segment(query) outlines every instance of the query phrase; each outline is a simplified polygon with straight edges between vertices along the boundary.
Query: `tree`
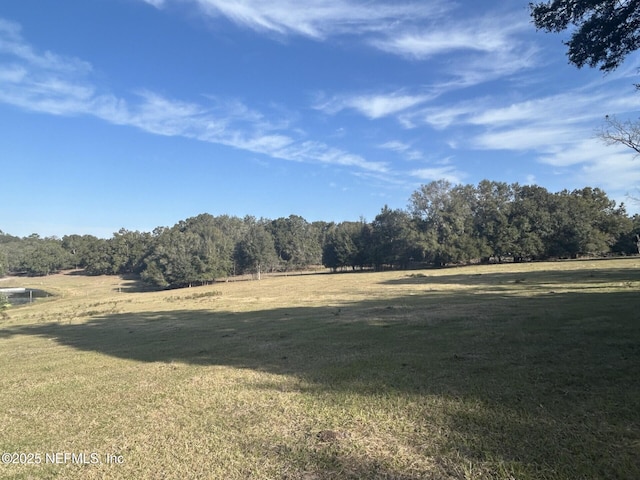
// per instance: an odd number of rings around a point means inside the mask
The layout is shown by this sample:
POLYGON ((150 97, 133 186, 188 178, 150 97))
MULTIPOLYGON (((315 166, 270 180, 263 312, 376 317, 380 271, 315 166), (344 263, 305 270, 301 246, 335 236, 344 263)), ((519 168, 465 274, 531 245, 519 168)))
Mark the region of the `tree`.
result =
POLYGON ((129 274, 133 273, 138 274, 144 269, 144 259, 147 255, 150 247, 151 237, 148 233, 143 233, 136 231, 130 231, 123 228, 113 234, 112 238, 108 240, 111 259, 111 269, 114 274, 129 274))
POLYGON ((107 239, 93 237, 93 239, 86 239, 91 248, 87 249, 81 258, 82 264, 85 268, 85 272, 89 275, 109 275, 114 273, 110 244, 107 239))
POLYGON ((473 186, 467 185, 454 186, 446 180, 438 180, 422 186, 411 195, 409 207, 415 221, 420 227, 425 258, 438 266, 443 266, 450 263, 466 262, 470 260, 480 258, 485 252, 480 239, 474 226, 474 214, 477 204, 477 200, 473 186))
POLYGON ((517 233, 513 243, 513 253, 515 261, 522 261, 526 259, 539 259, 547 256, 548 239, 552 234, 551 194, 545 188, 535 185, 529 185, 521 186, 516 183, 513 187, 515 197, 511 211, 510 223, 514 226, 517 233))
POLYGON ((219 276, 227 275, 232 269, 232 259, 233 251, 226 233, 220 227, 225 224, 225 219, 218 219, 209 214, 202 214, 186 220, 183 227, 183 232, 193 235, 193 240, 190 247, 195 257, 196 281, 203 282, 208 282, 219 276))
POLYGON ((330 268, 335 272, 340 268, 343 268, 351 265, 353 259, 357 253, 357 248, 353 240, 353 236, 350 227, 345 221, 343 223, 336 225, 328 232, 327 237, 322 250, 322 263, 325 267, 330 268))
POLYGON ((613 246, 617 243, 621 236, 630 231, 632 227, 632 223, 627 214, 624 203, 617 207, 616 202, 608 198, 605 192, 598 188, 585 187, 585 188, 571 192, 572 203, 568 209, 574 218, 580 218, 584 226, 582 230, 585 234, 579 245, 579 254, 594 254, 598 255, 610 252, 613 246))
POLYGON ((413 259, 420 260, 422 255, 418 239, 418 234, 410 215, 406 211, 398 209, 392 211, 386 204, 372 222, 371 245, 373 264, 379 269, 385 266, 406 268, 413 259))
MULTIPOLYGON (((622 145, 634 151, 636 157, 640 155, 640 123, 628 120, 624 121, 620 121, 614 116, 607 115, 605 118, 605 125, 597 135, 606 145, 622 145)), ((635 86, 640 89, 640 83, 635 86)))
POLYGON ((0 257, 3 264, 4 273, 17 272, 21 270, 21 262, 24 255, 24 250, 26 245, 25 241, 19 238, 15 238, 15 240, 4 242, 0 242, 0 257))
POLYGON ((494 182, 483 179, 476 189, 477 200, 474 214, 476 231, 490 254, 496 257, 500 263, 503 257, 512 255, 515 249, 515 241, 517 237, 517 230, 511 221, 514 198, 514 187, 502 182, 494 182))
POLYGON ((62 247, 70 254, 72 263, 75 268, 87 268, 89 260, 93 258, 93 254, 97 249, 98 244, 101 242, 105 242, 106 240, 98 238, 92 235, 81 235, 74 234, 62 236, 62 247))
POLYGON ((357 267, 361 269, 371 265, 371 250, 374 248, 371 227, 363 218, 357 222, 343 222, 339 224, 331 226, 326 236, 322 249, 322 264, 326 267, 330 268, 335 272, 340 268, 350 267, 355 270, 357 267))
POLYGON ((636 214, 631 218, 627 217, 628 223, 628 229, 620 235, 617 242, 612 248, 614 252, 633 255, 640 254, 640 215, 636 214))
POLYGON ((183 230, 184 222, 180 223, 169 229, 163 230, 156 239, 153 250, 145 262, 147 266, 140 276, 144 279, 160 287, 175 287, 190 286, 198 280, 197 268, 199 260, 194 249, 197 242, 196 234, 183 230))
MULTIPOLYGON (((530 3, 529 7, 536 27, 551 32, 560 32, 572 25, 576 27, 569 41, 564 43, 568 46, 569 62, 580 68, 586 65, 593 67, 599 66, 601 71, 610 72, 620 66, 628 54, 640 48, 640 0, 551 0, 546 2, 530 3)), ((628 121, 621 122, 607 115, 605 119, 606 125, 598 135, 607 145, 621 144, 633 150, 636 154, 640 154, 640 123, 628 121)), ((640 84, 635 84, 636 88, 640 90, 640 84)))
POLYGON ((538 2, 529 4, 535 27, 550 32, 560 32, 572 25, 576 27, 567 43, 569 62, 580 68, 584 66, 597 67, 606 72, 616 69, 624 60, 627 55, 640 47, 640 0, 551 0, 546 2, 538 2))
POLYGON ((353 226, 352 240, 353 240, 356 250, 351 259, 351 264, 352 268, 358 267, 362 270, 366 267, 370 267, 373 263, 374 236, 372 224, 368 223, 362 216, 359 222, 351 222, 353 226))
POLYGON ((235 267, 234 254, 237 243, 244 237, 247 227, 243 220, 237 217, 233 217, 228 215, 223 215, 214 217, 213 222, 217 230, 215 245, 215 250, 218 260, 218 265, 219 275, 224 275, 226 276, 235 274, 235 267))
POLYGON ((207 213, 179 222, 171 228, 156 229, 153 236, 149 241, 148 255, 140 263, 145 267, 141 272, 141 279, 160 287, 172 287, 191 286, 198 283, 202 284, 214 280, 217 275, 226 275, 231 262, 226 262, 226 268, 221 264, 217 249, 220 232, 216 225, 212 216, 207 213))
POLYGON ((295 215, 291 215, 287 218, 282 217, 272 221, 268 227, 274 238, 276 251, 280 259, 281 266, 288 270, 306 267, 310 265, 319 263, 321 256, 321 246, 311 225, 302 217, 295 215))
POLYGON ((5 252, 1 250, 0 251, 0 277, 4 276, 6 274, 7 268, 7 257, 5 252))
POLYGON ((71 259, 67 251, 63 249, 61 241, 55 238, 49 238, 41 239, 38 235, 33 235, 23 241, 25 242, 22 258, 20 264, 20 270, 31 276, 42 276, 62 270, 71 266, 71 259))
POLYGON ((1 230, 0 231, 0 244, 4 244, 19 241, 20 239, 19 237, 13 236, 9 234, 5 233, 1 230))
POLYGON ((266 229, 264 224, 256 221, 252 217, 248 217, 245 221, 249 226, 244 239, 241 240, 236 247, 235 257, 241 271, 251 271, 257 275, 257 279, 260 280, 262 272, 271 269, 278 261, 278 257, 275 249, 273 237, 270 232, 266 229))

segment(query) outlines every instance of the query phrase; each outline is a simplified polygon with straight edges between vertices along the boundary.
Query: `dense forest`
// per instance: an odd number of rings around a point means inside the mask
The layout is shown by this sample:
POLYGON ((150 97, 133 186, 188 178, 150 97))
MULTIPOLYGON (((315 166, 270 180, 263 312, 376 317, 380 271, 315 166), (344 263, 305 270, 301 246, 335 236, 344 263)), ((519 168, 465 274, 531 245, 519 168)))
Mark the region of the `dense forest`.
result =
POLYGON ((482 181, 477 185, 454 185, 441 179, 422 186, 410 196, 407 209, 390 209, 386 205, 370 223, 363 219, 338 223, 321 221, 309 222, 296 214, 274 220, 203 214, 179 222, 171 227, 159 227, 150 232, 120 230, 108 239, 80 234, 43 238, 36 234, 21 238, 0 232, 0 274, 45 275, 65 269, 83 269, 87 275, 116 274, 135 274, 148 283, 158 287, 178 287, 202 284, 233 275, 252 273, 299 270, 321 265, 334 270, 402 268, 431 265, 442 266, 481 262, 524 261, 591 256, 638 254, 640 217, 627 215, 624 205, 617 206, 601 189, 587 187, 579 190, 551 193, 541 186, 482 181))

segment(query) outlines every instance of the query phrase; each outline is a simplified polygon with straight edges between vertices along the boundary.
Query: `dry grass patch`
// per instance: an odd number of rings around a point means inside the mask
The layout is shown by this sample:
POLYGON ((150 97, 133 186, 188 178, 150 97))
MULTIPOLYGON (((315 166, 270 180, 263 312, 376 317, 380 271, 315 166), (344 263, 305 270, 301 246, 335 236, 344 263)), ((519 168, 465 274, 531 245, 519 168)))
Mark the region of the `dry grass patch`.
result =
POLYGON ((57 297, 11 310, 0 326, 0 451, 30 453, 99 453, 101 463, 84 465, 77 462, 0 465, 1 478, 225 478, 352 479, 577 478, 640 478, 640 387, 636 381, 640 363, 640 261, 635 259, 487 266, 442 270, 280 277, 164 292, 142 292, 132 279, 60 275, 31 280, 31 286, 56 293, 57 297), (124 464, 106 464, 106 454, 122 456, 124 464))

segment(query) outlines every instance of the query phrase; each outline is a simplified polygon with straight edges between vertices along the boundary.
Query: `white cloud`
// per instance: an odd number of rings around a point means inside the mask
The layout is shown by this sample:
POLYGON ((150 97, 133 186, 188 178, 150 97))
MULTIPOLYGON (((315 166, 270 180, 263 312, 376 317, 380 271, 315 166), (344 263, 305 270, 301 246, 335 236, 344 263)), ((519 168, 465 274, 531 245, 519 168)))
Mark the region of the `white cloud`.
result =
POLYGON ((377 47, 388 52, 421 60, 434 56, 462 50, 486 52, 491 53, 504 50, 511 50, 513 46, 510 36, 514 28, 500 28, 484 20, 473 24, 458 24, 452 23, 435 25, 431 25, 424 29, 409 32, 402 31, 383 40, 377 40, 372 43, 377 47))
POLYGON ((284 35, 300 35, 320 39, 335 35, 359 35, 386 30, 399 23, 416 22, 437 16, 447 9, 446 3, 442 1, 389 3, 383 2, 358 2, 346 0, 310 0, 303 2, 292 0, 193 0, 206 15, 213 16, 224 16, 236 23, 245 27, 260 31, 266 31, 284 35))
POLYGON ((88 77, 92 69, 88 63, 46 52, 38 53, 22 39, 19 26, 0 19, 0 50, 11 58, 10 62, 0 64, 0 102, 28 110, 47 114, 72 116, 83 115, 93 116, 114 124, 132 126, 153 134, 168 136, 180 136, 223 145, 286 160, 338 165, 378 173, 387 172, 386 163, 372 161, 323 143, 296 138, 295 131, 281 131, 289 125, 287 121, 266 120, 267 116, 250 108, 236 100, 209 99, 209 104, 180 101, 144 89, 130 99, 120 98, 108 92, 98 92, 88 77))
POLYGON ((413 95, 407 94, 401 91, 397 91, 389 94, 378 94, 348 95, 336 96, 328 100, 324 99, 316 103, 315 108, 330 114, 335 114, 346 109, 352 109, 371 119, 377 119, 401 112, 425 102, 434 97, 421 94, 413 95))
POLYGON ((488 130, 472 137, 469 142, 472 147, 482 149, 496 150, 535 151, 548 152, 557 148, 559 144, 570 142, 580 138, 581 133, 574 131, 568 126, 552 125, 545 127, 537 125, 521 125, 499 130, 488 130))
MULTIPOLYGON (((525 151, 530 150, 547 153, 594 138, 594 130, 608 112, 629 113, 640 109, 640 98, 636 95, 623 95, 610 87, 605 90, 580 89, 562 94, 512 104, 504 107, 488 108, 480 113, 458 110, 456 119, 459 123, 478 126, 486 129, 472 140, 478 148, 525 151)), ((588 147, 570 161, 577 162, 593 149, 588 147)))
POLYGON ((487 108, 480 112, 467 112, 467 121, 472 124, 479 125, 504 126, 512 125, 518 122, 537 123, 551 125, 560 123, 569 124, 576 124, 604 118, 605 114, 610 111, 632 111, 640 107, 640 98, 637 94, 627 95, 612 91, 610 87, 605 90, 594 89, 590 90, 581 89, 560 94, 514 103, 505 107, 487 108))
MULTIPOLYGON (((296 35, 322 40, 337 36, 360 37, 363 42, 380 50, 412 59, 421 60, 453 52, 476 52, 480 57, 466 58, 463 63, 452 65, 450 74, 467 84, 480 82, 504 74, 508 74, 533 65, 528 50, 516 38, 522 32, 531 30, 530 20, 526 11, 519 11, 515 14, 497 12, 469 21, 451 21, 452 15, 444 16, 463 6, 442 0, 393 2, 377 0, 364 3, 352 0, 310 0, 303 2, 292 0, 190 0, 206 15, 212 17, 224 17, 242 27, 283 36, 296 35)), ((383 116, 387 110, 385 104, 378 107, 362 108, 369 117, 383 116)), ((148 3, 162 4, 180 0, 141 0, 148 3)))
POLYGON ((637 187, 640 183, 640 163, 633 156, 626 152, 617 152, 603 157, 596 161, 584 165, 580 177, 584 179, 584 183, 590 185, 594 184, 603 185, 605 189, 615 192, 621 197, 630 192, 628 191, 629 185, 633 185, 637 187))
POLYGON ((9 84, 13 84, 22 82, 25 80, 27 73, 26 69, 19 66, 6 65, 1 67, 0 72, 0 82, 5 82, 9 84))
POLYGON ((640 181, 640 161, 634 160, 632 152, 623 148, 607 147, 596 135, 596 128, 608 112, 634 116, 640 108, 640 99, 636 93, 623 94, 606 81, 604 86, 590 85, 555 95, 495 106, 497 98, 486 98, 441 109, 434 108, 424 109, 413 117, 442 130, 449 131, 463 126, 467 137, 464 146, 472 149, 495 150, 506 150, 516 152, 533 152, 540 163, 551 166, 557 171, 570 177, 574 185, 589 185, 599 186, 622 198, 624 186, 640 181))
MULTIPOLYGON (((532 30, 528 13, 521 8, 513 13, 494 11, 472 20, 458 20, 463 17, 462 5, 442 0, 420 1, 412 0, 393 2, 378 0, 363 2, 352 0, 310 0, 303 2, 294 0, 154 0, 141 0, 148 3, 164 5, 171 2, 190 3, 208 17, 223 17, 241 27, 279 36, 302 36, 321 41, 337 37, 350 37, 381 51, 419 61, 439 56, 443 61, 436 67, 449 77, 446 88, 463 88, 531 68, 537 63, 536 51, 532 44, 524 42, 520 37, 532 30)), ((378 118, 413 107, 413 98, 395 98, 392 107, 384 96, 353 97, 350 107, 371 118, 378 118)))
POLYGON ((571 144, 567 144, 558 149, 555 153, 541 156, 540 161, 557 169, 559 173, 567 176, 576 188, 586 185, 597 186, 607 191, 608 195, 619 203, 627 200, 626 195, 635 193, 629 190, 630 186, 640 185, 640 163, 630 150, 623 147, 607 147, 596 138, 588 138, 571 144))
POLYGON ((389 141, 377 146, 380 148, 393 151, 400 153, 409 160, 421 160, 424 156, 422 152, 418 150, 411 147, 411 145, 398 141, 389 141))
POLYGON ((443 179, 454 184, 458 184, 462 183, 462 179, 465 175, 452 166, 441 166, 443 167, 438 167, 417 169, 410 172, 410 175, 419 179, 422 181, 430 181, 443 179))
POLYGON ((78 74, 88 73, 91 69, 90 64, 75 58, 59 56, 47 51, 40 53, 35 52, 30 45, 26 44, 22 39, 21 28, 19 24, 0 18, 0 52, 13 57, 17 60, 24 61, 37 68, 49 71, 78 74))
POLYGON ((379 148, 400 152, 404 152, 410 149, 411 148, 408 144, 398 141, 389 141, 379 145, 379 148))
POLYGON ((436 22, 423 22, 419 28, 413 27, 400 28, 390 31, 386 37, 373 39, 370 43, 381 50, 415 60, 424 60, 439 56, 443 61, 441 67, 442 71, 454 79, 443 85, 444 89, 467 87, 512 74, 533 67, 537 62, 537 50, 530 42, 526 42, 520 37, 531 29, 529 18, 520 11, 516 14, 504 14, 496 13, 482 17, 464 21, 440 19, 436 22))
POLYGON ((396 94, 390 95, 379 95, 355 97, 349 100, 348 106, 359 111, 369 118, 375 119, 387 116, 407 109, 424 102, 429 97, 421 96, 416 96, 396 94))
POLYGON ((589 87, 571 90, 565 93, 504 104, 504 99, 495 96, 480 98, 451 105, 433 106, 403 113, 402 117, 413 125, 426 124, 439 130, 444 130, 465 127, 467 138, 466 145, 476 148, 485 149, 549 152, 556 147, 593 137, 595 128, 608 112, 628 113, 640 110, 640 97, 636 93, 622 94, 611 85, 605 85, 597 88, 589 87))
POLYGON ((505 79, 518 73, 537 67, 539 62, 537 48, 531 45, 521 44, 514 39, 514 48, 500 51, 482 53, 478 55, 462 55, 457 58, 446 71, 456 80, 450 83, 458 88, 463 88, 477 85, 497 79, 505 79))
POLYGON ((541 162, 558 167, 570 167, 578 164, 595 163, 612 156, 619 157, 622 152, 618 149, 610 148, 603 144, 599 139, 592 137, 583 138, 577 137, 571 142, 566 136, 563 143, 558 142, 555 148, 547 153, 543 153, 539 158, 541 162))
POLYGON ((157 8, 162 8, 165 4, 165 0, 141 0, 144 2, 153 6, 157 8))
POLYGON ((296 161, 312 161, 321 163, 339 165, 347 167, 357 167, 370 172, 383 173, 388 172, 388 168, 385 162, 375 162, 369 161, 358 155, 352 154, 316 141, 305 141, 293 143, 286 148, 274 152, 273 155, 279 158, 296 161))
POLYGON ((459 123, 468 123, 469 116, 481 109, 486 105, 486 101, 472 101, 470 102, 464 102, 451 106, 437 106, 425 108, 402 114, 400 118, 402 123, 413 128, 420 124, 427 124, 437 129, 442 130, 459 123))
POLYGON ((581 184, 598 185, 613 192, 621 192, 631 184, 640 184, 640 163, 632 151, 623 146, 606 146, 597 138, 592 137, 578 140, 572 143, 567 143, 558 147, 554 152, 539 156, 540 161, 549 165, 570 170, 575 181, 581 184))

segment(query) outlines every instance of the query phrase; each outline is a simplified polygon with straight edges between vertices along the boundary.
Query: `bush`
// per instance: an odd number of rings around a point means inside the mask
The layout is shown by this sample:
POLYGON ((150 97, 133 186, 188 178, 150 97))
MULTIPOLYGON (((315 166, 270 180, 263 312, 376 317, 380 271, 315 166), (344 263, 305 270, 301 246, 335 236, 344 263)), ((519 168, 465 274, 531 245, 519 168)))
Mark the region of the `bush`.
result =
POLYGON ((8 298, 8 296, 2 293, 0 293, 0 310, 2 310, 8 308, 10 305, 8 298))

